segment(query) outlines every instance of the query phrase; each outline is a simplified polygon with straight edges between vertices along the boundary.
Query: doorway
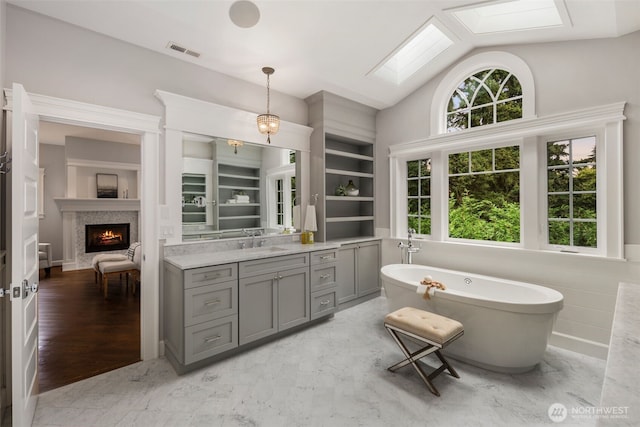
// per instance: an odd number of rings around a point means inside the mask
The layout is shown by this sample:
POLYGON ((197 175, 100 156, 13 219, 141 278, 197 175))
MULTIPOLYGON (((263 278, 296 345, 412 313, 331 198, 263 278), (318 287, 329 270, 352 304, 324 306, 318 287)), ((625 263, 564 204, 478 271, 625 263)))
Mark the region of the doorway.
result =
MULTIPOLYGON (((70 124, 74 125, 135 134, 141 139, 141 164, 142 168, 140 202, 140 216, 146 219, 140 230, 140 239, 144 242, 142 248, 140 303, 140 358, 144 360, 158 357, 159 343, 159 252, 157 227, 159 160, 159 117, 68 100, 29 93, 30 103, 37 120, 49 122, 70 124)), ((12 385, 12 394, 18 399, 23 399, 22 382, 18 388, 12 380, 18 374, 20 378, 35 373, 23 364, 16 364, 8 370, 10 374, 8 380, 12 385)), ((13 411, 13 418, 28 419, 33 416, 34 404, 28 408, 21 406, 13 411)), ((11 337, 17 339, 22 336, 18 330, 24 325, 11 324, 7 326, 11 337)), ((5 89, 6 110, 13 111, 13 91, 5 89)), ((11 305, 17 304, 14 299, 11 305)), ((38 363, 30 365, 34 368, 38 363)))
MULTIPOLYGON (((39 390, 43 392, 140 361, 140 295, 138 285, 126 276, 112 281, 108 298, 103 297, 90 261, 95 254, 77 243, 83 231, 80 222, 92 217, 92 221, 112 223, 114 218, 126 218, 125 226, 127 233, 127 244, 109 250, 109 256, 125 254, 129 244, 139 240, 141 221, 138 211, 114 211, 70 212, 63 202, 73 199, 80 201, 97 197, 95 185, 96 173, 107 173, 119 178, 119 187, 131 192, 132 199, 137 199, 140 193, 138 179, 140 172, 140 135, 51 122, 40 120, 39 132, 41 184, 39 234, 39 243, 45 242, 51 254, 52 265, 49 271, 41 268, 39 285, 39 390), (77 225, 70 228, 69 222, 77 225)), ((125 195, 122 189, 115 198, 123 199, 125 195)), ((90 229, 97 225, 86 225, 90 229)))

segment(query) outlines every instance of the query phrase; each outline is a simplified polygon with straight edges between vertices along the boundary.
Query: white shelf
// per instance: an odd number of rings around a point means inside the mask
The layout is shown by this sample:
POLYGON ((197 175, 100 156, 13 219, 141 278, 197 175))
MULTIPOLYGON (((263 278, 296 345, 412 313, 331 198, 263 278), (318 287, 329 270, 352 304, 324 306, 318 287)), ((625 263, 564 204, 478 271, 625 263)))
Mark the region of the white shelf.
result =
POLYGON ((255 180, 257 181, 260 180, 260 177, 256 176, 240 175, 234 174, 218 173, 218 177, 234 178, 238 179, 255 180))
POLYGON ((350 222, 367 221, 371 221, 375 218, 372 216, 356 216, 352 217, 332 217, 326 218, 326 222, 329 223, 350 222))
POLYGON ((257 191, 261 189, 258 187, 249 187, 235 186, 223 185, 219 185, 218 188, 236 190, 246 190, 257 191))
POLYGON ((256 206, 260 206, 260 204, 258 203, 222 203, 218 205, 222 207, 245 207, 250 206, 254 207, 256 206))
POLYGON ((371 173, 366 173, 354 171, 350 171, 335 169, 331 169, 327 168, 326 171, 327 174, 342 175, 346 176, 361 177, 368 178, 372 178, 375 176, 371 173))
POLYGON ((219 220, 228 220, 247 219, 259 219, 260 217, 260 215, 245 215, 243 216, 229 216, 219 217, 219 220))
POLYGON ((374 201, 374 197, 358 196, 327 196, 325 197, 326 201, 334 201, 355 202, 361 202, 374 201))
POLYGON ((324 153, 338 156, 351 158, 361 160, 369 161, 373 162, 374 160, 373 156, 369 156, 358 154, 331 149, 326 149, 324 153))

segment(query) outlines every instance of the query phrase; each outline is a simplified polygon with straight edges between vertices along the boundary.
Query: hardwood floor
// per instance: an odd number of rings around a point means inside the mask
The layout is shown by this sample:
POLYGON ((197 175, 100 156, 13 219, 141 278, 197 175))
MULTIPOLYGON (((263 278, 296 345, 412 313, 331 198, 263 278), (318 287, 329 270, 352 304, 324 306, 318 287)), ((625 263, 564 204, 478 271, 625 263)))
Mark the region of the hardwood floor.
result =
POLYGON ((134 297, 131 291, 127 292, 124 277, 121 285, 115 280, 111 280, 109 286, 109 298, 105 300, 94 280, 94 273, 92 269, 62 272, 60 267, 53 267, 50 278, 44 278, 44 272, 40 271, 40 278, 38 299, 39 309, 39 381, 40 393, 140 361, 140 297, 139 288, 134 297))

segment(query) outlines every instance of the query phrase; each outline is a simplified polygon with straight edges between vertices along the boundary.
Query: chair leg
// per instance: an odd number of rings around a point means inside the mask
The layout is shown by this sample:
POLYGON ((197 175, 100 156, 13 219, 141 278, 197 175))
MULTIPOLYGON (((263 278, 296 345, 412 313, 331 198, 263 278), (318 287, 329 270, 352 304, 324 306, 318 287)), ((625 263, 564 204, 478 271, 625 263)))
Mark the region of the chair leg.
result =
POLYGON ((389 371, 394 372, 398 369, 407 365, 411 364, 428 388, 435 396, 440 396, 440 394, 431 381, 431 378, 435 377, 437 374, 432 376, 425 373, 421 366, 415 363, 421 358, 438 350, 436 347, 430 345, 411 354, 394 329, 387 328, 387 329, 398 345, 406 358, 402 361, 388 368, 389 371))
POLYGON ((108 276, 105 274, 104 273, 102 280, 104 294, 104 298, 107 299, 108 293, 108 276))
POLYGON ((438 358, 439 358, 443 365, 450 373, 450 374, 456 378, 460 378, 459 374, 457 372, 449 363, 439 350, 435 351, 435 353, 438 358))

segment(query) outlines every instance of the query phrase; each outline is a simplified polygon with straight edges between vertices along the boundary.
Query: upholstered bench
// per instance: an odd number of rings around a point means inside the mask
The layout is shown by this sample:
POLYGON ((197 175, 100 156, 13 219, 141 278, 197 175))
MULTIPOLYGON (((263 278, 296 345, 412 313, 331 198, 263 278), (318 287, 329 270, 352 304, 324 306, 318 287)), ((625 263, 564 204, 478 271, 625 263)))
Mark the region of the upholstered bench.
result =
POLYGON ((388 368, 388 370, 393 372, 402 367, 411 364, 415 369, 433 394, 440 396, 440 394, 431 381, 435 377, 446 369, 456 378, 461 378, 445 358, 439 351, 464 334, 463 325, 458 321, 432 313, 411 307, 405 307, 388 314, 385 318, 384 325, 401 349, 406 359, 388 368), (432 353, 436 354, 442 365, 427 375, 419 364, 418 360, 432 353), (426 345, 411 353, 405 343, 401 340, 401 336, 409 337, 426 345))
POLYGON ((116 274, 120 275, 125 274, 127 290, 129 285, 129 276, 132 276, 132 292, 135 294, 136 281, 139 275, 141 256, 141 244, 138 242, 131 244, 124 259, 115 258, 115 260, 102 260, 97 263, 100 284, 103 290, 105 300, 108 296, 108 292, 109 276, 116 274))

